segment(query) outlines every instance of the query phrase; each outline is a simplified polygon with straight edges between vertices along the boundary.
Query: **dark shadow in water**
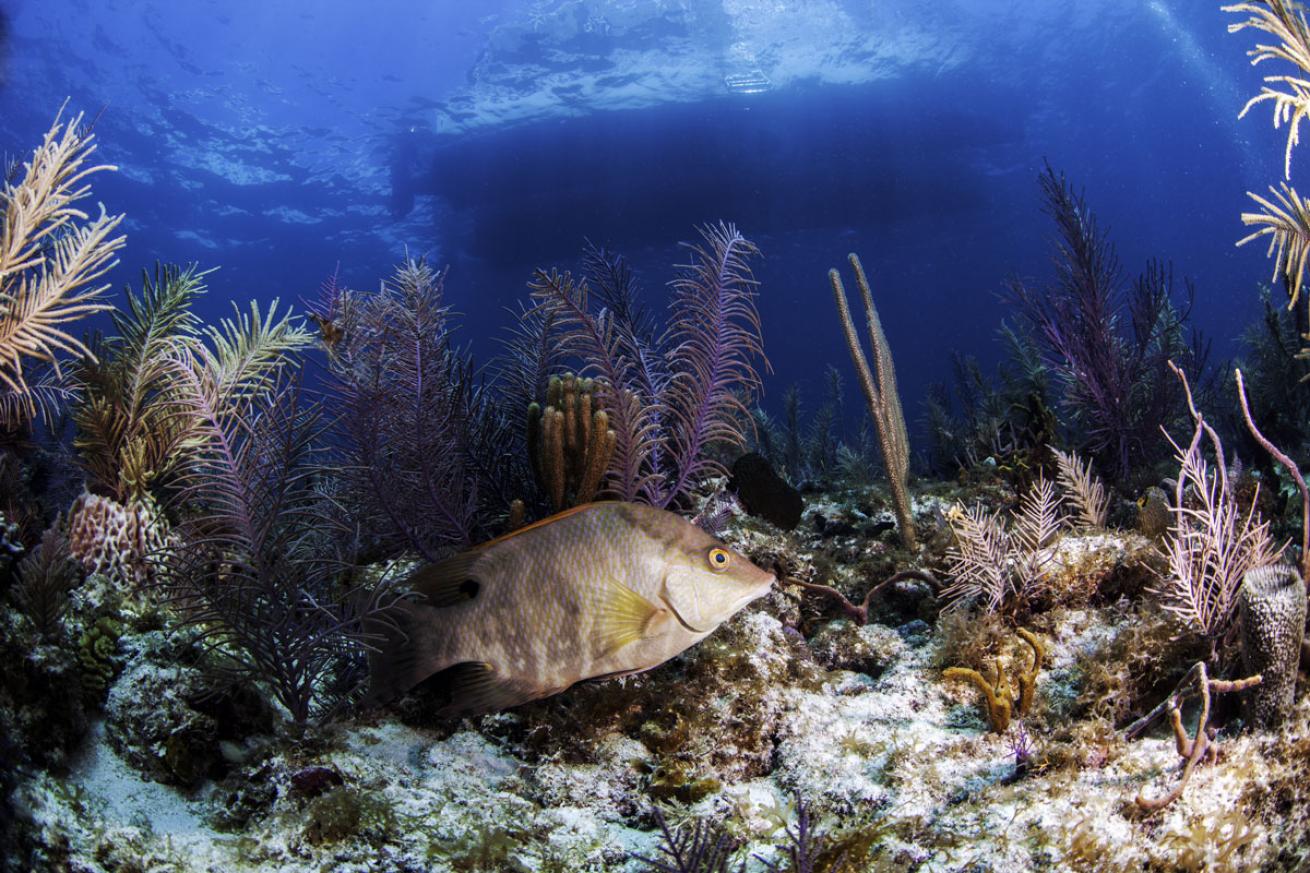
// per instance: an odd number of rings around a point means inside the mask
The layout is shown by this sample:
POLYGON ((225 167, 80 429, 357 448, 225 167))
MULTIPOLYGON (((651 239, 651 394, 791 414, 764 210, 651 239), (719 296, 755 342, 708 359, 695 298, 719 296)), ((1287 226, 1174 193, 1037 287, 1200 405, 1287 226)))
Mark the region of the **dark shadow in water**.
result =
POLYGON ((417 195, 437 195, 459 226, 439 228, 442 238, 467 240, 475 256, 496 259, 539 251, 572 250, 585 235, 619 246, 685 235, 689 223, 731 217, 758 232, 873 225, 944 212, 958 214, 981 205, 983 198, 972 157, 1023 138, 1015 102, 940 80, 907 93, 903 83, 800 87, 748 97, 733 95, 702 101, 545 120, 446 137, 400 136, 392 164, 392 211, 406 213, 417 195))

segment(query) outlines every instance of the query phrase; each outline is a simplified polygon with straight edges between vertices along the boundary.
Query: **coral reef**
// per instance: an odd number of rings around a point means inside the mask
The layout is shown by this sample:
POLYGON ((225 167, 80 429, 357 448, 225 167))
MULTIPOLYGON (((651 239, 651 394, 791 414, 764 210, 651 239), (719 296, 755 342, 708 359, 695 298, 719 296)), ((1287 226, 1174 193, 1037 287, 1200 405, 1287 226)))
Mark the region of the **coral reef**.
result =
MULTIPOLYGON (((495 871, 852 873, 856 871, 1298 869, 1308 862, 1310 697, 1296 695, 1310 545, 1310 495, 1295 461, 1300 431, 1278 416, 1281 451, 1256 428, 1240 371, 1235 384, 1247 430, 1268 461, 1253 473, 1230 463, 1195 380, 1204 354, 1187 348, 1169 269, 1153 263, 1131 289, 1082 198, 1048 167, 1041 184, 1060 232, 1055 282, 1040 292, 1016 288, 1033 333, 1006 329, 1010 358, 995 381, 960 357, 956 396, 930 408, 935 464, 959 475, 909 486, 904 414, 866 274, 851 255, 874 348, 861 347, 839 272, 829 278, 875 425, 845 440, 840 378, 830 369, 822 402, 804 425, 800 387, 787 397, 780 427, 754 407, 765 367, 752 244, 728 224, 706 226, 674 280, 666 327, 642 309, 635 277, 622 258, 588 247, 581 277, 541 270, 500 359, 486 372, 455 341, 442 272, 409 258, 372 294, 328 282, 312 313, 331 377, 322 395, 301 354, 310 336, 290 313, 255 308, 207 327, 193 308, 207 273, 161 265, 115 316, 111 338, 0 361, 36 409, 44 402, 35 358, 78 351, 73 419, 87 487, 75 500, 50 484, 35 450, 3 448, 0 490, 0 867, 27 870, 495 871), (419 688, 389 710, 358 706, 367 658, 395 630, 407 572, 543 513, 604 495, 674 508, 721 539, 780 581, 694 647, 647 670, 580 683, 557 695, 475 717, 449 718, 433 688, 419 688), (1168 496, 1150 462, 1166 445, 1151 429, 1179 424, 1185 400, 1193 430, 1168 496), (1266 518, 1292 516, 1301 494, 1301 574, 1279 564, 1266 518), (891 489, 870 487, 866 457, 877 432, 891 489), (1141 526, 1164 544, 1125 529, 1140 494, 1141 526), (1056 419, 1049 383, 1061 385, 1069 420, 1056 419), (1234 679, 1239 637, 1248 677, 1234 679), (1114 472, 1109 490, 1092 471, 1114 472)), ((74 209, 49 256, 86 231, 74 209)))
POLYGON ((907 488, 911 453, 895 373, 893 358, 876 309, 868 281, 858 256, 852 253, 847 256, 857 280, 866 313, 871 351, 875 369, 871 371, 853 322, 840 274, 835 268, 829 270, 829 277, 850 356, 855 367, 877 431, 901 537, 907 547, 913 549, 918 541, 907 488))

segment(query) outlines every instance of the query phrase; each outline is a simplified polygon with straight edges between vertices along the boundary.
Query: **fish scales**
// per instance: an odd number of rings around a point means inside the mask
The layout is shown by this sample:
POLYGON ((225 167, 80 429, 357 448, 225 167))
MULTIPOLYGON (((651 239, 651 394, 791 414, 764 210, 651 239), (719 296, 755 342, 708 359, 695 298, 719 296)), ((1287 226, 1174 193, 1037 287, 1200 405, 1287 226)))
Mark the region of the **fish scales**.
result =
POLYGON ((429 677, 446 680, 442 691, 451 697, 444 709, 452 713, 490 711, 556 693, 583 679, 639 672, 657 666, 705 637, 719 624, 768 589, 774 578, 679 516, 649 506, 598 502, 561 513, 413 574, 412 587, 422 597, 404 606, 398 620, 402 634, 392 634, 372 663, 374 699, 393 697, 429 677))

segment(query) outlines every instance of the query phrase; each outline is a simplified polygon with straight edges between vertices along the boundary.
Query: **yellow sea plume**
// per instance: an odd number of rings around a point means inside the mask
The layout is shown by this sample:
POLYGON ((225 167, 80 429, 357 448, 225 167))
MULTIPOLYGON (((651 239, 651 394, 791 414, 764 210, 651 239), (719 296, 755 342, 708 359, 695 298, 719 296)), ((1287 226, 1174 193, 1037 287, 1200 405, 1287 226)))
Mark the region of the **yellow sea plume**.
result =
POLYGON ((59 375, 59 352, 89 357, 90 350, 66 330, 67 323, 112 307, 99 299, 109 285, 92 285, 115 265, 114 253, 126 243, 123 235, 113 236, 124 216, 108 216, 102 205, 95 219, 76 205, 90 195, 89 176, 116 167, 90 162, 95 149, 94 136, 83 128, 80 113, 64 124, 58 116, 31 157, 0 189, 0 424, 12 426, 28 420, 47 404, 54 390, 51 384, 32 386, 25 371, 25 359, 48 362, 59 375))

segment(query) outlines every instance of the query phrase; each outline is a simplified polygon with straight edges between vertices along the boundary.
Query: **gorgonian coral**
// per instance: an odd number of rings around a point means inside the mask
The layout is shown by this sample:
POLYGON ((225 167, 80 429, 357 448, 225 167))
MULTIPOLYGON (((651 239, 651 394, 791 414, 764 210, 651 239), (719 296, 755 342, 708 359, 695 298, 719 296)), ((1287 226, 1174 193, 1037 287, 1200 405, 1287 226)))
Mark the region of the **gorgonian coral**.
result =
POLYGON ((65 329, 70 322, 111 307, 99 299, 108 285, 92 285, 115 265, 114 254, 125 244, 125 236, 113 236, 124 216, 108 216, 102 207, 94 220, 77 205, 90 195, 89 176, 115 167, 89 163, 96 148, 93 135, 83 128, 80 114, 63 124, 58 116, 29 161, 22 166, 19 181, 5 180, 0 195, 0 425, 15 426, 30 420, 38 411, 49 412, 65 393, 55 380, 44 376, 34 383, 25 368, 26 359, 47 362, 59 376, 59 353, 89 354, 88 348, 65 329))
POLYGON ((96 355, 81 360, 74 375, 82 396, 72 412, 78 430, 75 442, 92 490, 126 503, 162 496, 191 460, 196 438, 192 407, 181 395, 187 383, 176 378, 177 362, 205 369, 204 379, 216 382, 216 397, 230 404, 267 389, 282 369, 293 364, 292 353, 309 344, 309 336, 288 312, 279 313, 276 299, 264 313, 254 301, 248 313, 237 310, 234 317, 205 327, 191 310, 196 299, 205 292, 204 279, 209 273, 192 266, 157 265, 153 278, 145 273, 140 295, 128 294, 126 307, 113 314, 114 335, 95 344, 96 355))
POLYGON ((371 634, 364 629, 366 620, 377 626, 393 598, 390 586, 351 584, 354 533, 341 519, 320 479, 324 470, 323 425, 319 410, 304 402, 295 383, 274 385, 234 401, 225 397, 226 383, 201 366, 179 363, 176 371, 201 441, 179 500, 178 544, 157 556, 162 567, 161 585, 185 620, 202 628, 208 638, 240 672, 263 679, 297 725, 331 712, 348 699, 363 677, 360 657, 371 634))
POLYGON ((637 305, 631 277, 621 259, 593 251, 587 261, 592 280, 554 271, 539 271, 531 287, 542 308, 559 324, 563 343, 585 374, 596 379, 596 394, 617 437, 610 468, 609 488, 621 500, 641 500, 663 508, 678 503, 704 476, 726 472, 708 450, 713 444, 743 446, 742 422, 750 420, 745 403, 760 387, 758 363, 764 360, 754 278, 748 261, 759 251, 730 224, 702 226, 700 244, 688 244, 692 257, 673 280, 668 326, 659 334, 637 305))
POLYGON ((1056 223, 1055 280, 1038 291, 1017 279, 1010 281, 1011 296, 1041 341, 1045 362, 1063 385, 1063 402, 1085 431, 1089 448, 1120 479, 1157 446, 1159 429, 1180 406, 1181 392, 1167 369, 1171 359, 1195 375, 1204 371, 1206 348, 1194 334, 1189 345, 1185 329, 1187 313, 1173 305, 1174 283, 1172 268, 1153 261, 1130 286, 1124 287, 1121 266, 1111 242, 1086 204, 1063 175, 1047 166, 1040 178, 1046 211, 1056 223))
POLYGON ((332 398, 339 411, 339 434, 348 462, 350 500, 362 529, 381 555, 413 550, 432 561, 451 548, 470 545, 488 532, 490 520, 523 493, 527 459, 507 449, 513 431, 492 394, 478 382, 471 356, 452 342, 449 308, 444 304, 444 272, 433 271, 424 261, 408 259, 375 294, 331 288, 334 298, 320 305, 323 312, 336 313, 333 325, 341 332, 330 359, 333 377, 332 398))

